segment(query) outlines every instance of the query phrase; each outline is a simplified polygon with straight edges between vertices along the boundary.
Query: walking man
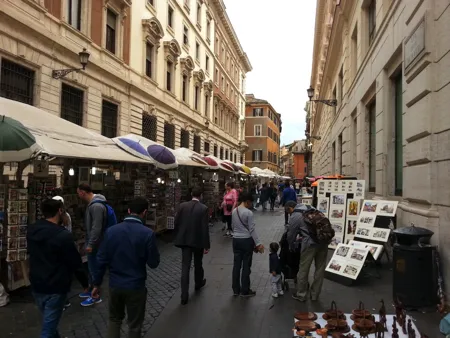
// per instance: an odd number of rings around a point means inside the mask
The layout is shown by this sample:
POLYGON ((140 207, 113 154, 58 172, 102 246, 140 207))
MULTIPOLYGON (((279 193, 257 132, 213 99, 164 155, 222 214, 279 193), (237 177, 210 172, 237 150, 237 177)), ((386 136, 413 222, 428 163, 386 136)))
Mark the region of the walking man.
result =
MULTIPOLYGON (((290 201, 294 201, 296 205, 297 201, 297 196, 295 191, 290 184, 290 180, 286 180, 284 187, 283 194, 282 192, 281 204, 286 207, 286 203, 290 201)), ((285 226, 289 225, 288 224, 289 217, 289 213, 288 213, 285 208, 285 226)))
POLYGON ((42 201, 41 208, 45 220, 38 220, 35 224, 28 226, 27 237, 28 252, 30 257, 30 277, 31 287, 35 301, 43 317, 43 323, 40 338, 60 338, 57 328, 65 306, 67 295, 70 290, 73 274, 82 267, 81 257, 76 248, 71 233, 64 228, 60 226, 64 212, 64 208, 62 202, 57 200, 50 199, 42 201))
MULTIPOLYGON (((98 194, 94 194, 92 188, 86 184, 80 184, 78 187, 77 192, 80 199, 87 203, 87 206, 84 219, 84 224, 86 228, 86 251, 91 288, 92 286, 93 277, 97 272, 97 253, 104 236, 104 233, 108 225, 108 211, 106 205, 106 198, 102 195, 98 194)), ((82 306, 91 306, 102 301, 98 293, 94 298, 90 292, 84 292, 79 295, 80 298, 86 298, 81 303, 82 306)))
POLYGON ((128 338, 140 338, 145 314, 145 309, 147 298, 147 290, 145 286, 147 275, 146 265, 153 269, 158 267, 160 260, 160 256, 158 251, 154 232, 144 225, 148 208, 148 202, 145 198, 139 197, 130 202, 128 211, 129 215, 125 218, 123 222, 112 227, 106 231, 104 240, 97 255, 97 268, 94 277, 94 288, 92 292, 92 297, 98 297, 99 289, 107 267, 109 267, 109 321, 107 338, 120 338, 121 324, 127 312, 128 332, 128 338))
POLYGON ((204 277, 203 262, 203 255, 208 253, 210 248, 210 240, 208 222, 208 208, 200 202, 202 191, 199 187, 194 187, 192 191, 192 201, 181 203, 175 218, 175 246, 181 248, 182 252, 181 298, 181 305, 187 305, 189 297, 189 279, 192 257, 194 257, 195 290, 198 291, 207 284, 204 277))
POLYGON ((292 295, 293 298, 302 302, 306 301, 309 292, 312 301, 316 301, 321 293, 326 265, 328 250, 328 244, 321 244, 314 241, 310 232, 311 230, 304 221, 303 215, 309 208, 304 205, 297 205, 296 202, 290 201, 285 206, 285 211, 291 215, 288 229, 287 238, 290 250, 293 251, 300 249, 300 263, 297 278, 297 292, 292 295), (315 268, 313 282, 310 286, 308 279, 311 266, 313 261, 315 268))

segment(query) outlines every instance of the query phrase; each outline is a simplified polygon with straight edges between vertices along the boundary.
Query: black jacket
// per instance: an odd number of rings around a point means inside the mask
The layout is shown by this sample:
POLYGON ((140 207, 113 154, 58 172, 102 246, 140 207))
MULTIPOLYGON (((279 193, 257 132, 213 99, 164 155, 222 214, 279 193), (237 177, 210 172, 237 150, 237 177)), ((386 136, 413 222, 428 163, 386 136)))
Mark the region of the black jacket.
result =
POLYGON ((35 224, 28 226, 27 237, 28 252, 30 257, 30 279, 32 290, 37 293, 50 294, 64 294, 69 292, 74 272, 82 266, 81 258, 75 246, 72 234, 64 228, 46 220, 39 220, 35 224))
POLYGON ((174 244, 178 247, 189 247, 201 249, 209 249, 210 246, 208 207, 198 201, 190 200, 192 201, 181 203, 175 218, 175 239, 174 244))
POLYGON ((271 274, 274 270, 278 275, 281 274, 281 266, 279 258, 277 253, 270 253, 269 258, 269 264, 270 272, 271 274))

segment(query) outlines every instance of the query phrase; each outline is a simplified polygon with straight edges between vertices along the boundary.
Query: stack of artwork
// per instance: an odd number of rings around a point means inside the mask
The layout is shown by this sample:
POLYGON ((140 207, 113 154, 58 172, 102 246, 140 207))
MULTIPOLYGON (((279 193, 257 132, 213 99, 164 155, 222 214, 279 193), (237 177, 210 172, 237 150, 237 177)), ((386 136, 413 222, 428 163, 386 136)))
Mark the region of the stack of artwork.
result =
POLYGON ((391 229, 374 228, 375 222, 377 216, 383 216, 394 217, 397 209, 398 202, 394 201, 376 200, 365 200, 358 218, 357 228, 354 237, 356 237, 382 242, 387 242, 390 234, 391 229))
POLYGON ((340 243, 337 247, 326 269, 328 272, 339 275, 356 280, 364 265, 369 249, 355 246, 347 245, 340 243))

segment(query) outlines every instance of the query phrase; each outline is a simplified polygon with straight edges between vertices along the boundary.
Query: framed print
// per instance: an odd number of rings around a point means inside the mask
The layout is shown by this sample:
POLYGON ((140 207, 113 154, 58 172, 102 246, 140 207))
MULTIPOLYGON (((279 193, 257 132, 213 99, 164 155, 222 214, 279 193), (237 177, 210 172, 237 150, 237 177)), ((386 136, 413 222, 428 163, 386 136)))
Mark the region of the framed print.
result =
POLYGON ((346 264, 342 273, 343 276, 356 280, 362 268, 362 267, 357 265, 351 264, 346 264))
POLYGON ((343 270, 343 265, 341 261, 340 260, 332 259, 331 259, 326 269, 326 271, 334 273, 341 275, 343 270))
POLYGON ((398 204, 398 202, 396 201, 382 201, 378 203, 378 214, 381 216, 386 216, 393 217, 395 216, 398 204))
POLYGON ((7 241, 7 249, 10 250, 14 250, 18 248, 18 242, 17 238, 8 238, 7 241))
POLYGON ((354 236, 356 231, 357 225, 357 220, 347 219, 346 221, 345 234, 347 239, 350 236, 354 236))
POLYGON ((330 221, 332 227, 335 232, 336 236, 344 237, 344 229, 345 225, 343 221, 330 221))
POLYGON ((371 239, 376 241, 387 242, 390 234, 391 229, 373 228, 372 227, 371 239))
POLYGON ((351 246, 353 246, 359 248, 367 249, 376 261, 379 258, 382 253, 383 249, 383 245, 356 241, 357 240, 351 240, 349 244, 351 246))
POLYGON ((19 215, 19 224, 22 225, 27 225, 28 223, 28 214, 24 213, 20 214, 19 215))
POLYGON ((16 250, 8 250, 7 252, 7 256, 6 261, 9 262, 14 262, 18 260, 18 251, 16 250))
POLYGON ((336 250, 335 255, 340 257, 345 258, 347 259, 349 255, 350 249, 350 248, 351 247, 342 245, 343 246, 339 246, 336 250))
POLYGON ((356 185, 353 191, 355 195, 355 198, 362 199, 364 199, 365 195, 365 181, 363 180, 356 180, 358 181, 354 181, 356 185))
POLYGON ((349 199, 347 205, 347 218, 357 218, 359 214, 360 205, 360 201, 355 199, 349 199))
POLYGON ((26 201, 19 201, 18 204, 19 202, 18 208, 19 206, 19 213, 27 213, 28 211, 28 202, 26 201))
POLYGON ((361 213, 358 220, 358 224, 361 225, 372 227, 374 226, 376 218, 376 214, 368 216, 364 213, 361 213))
POLYGON ((369 239, 371 238, 371 232, 372 228, 364 225, 358 225, 357 229, 356 230, 355 237, 357 237, 369 239))
POLYGON ((17 226, 8 226, 7 236, 10 237, 18 237, 19 233, 19 227, 17 226))
POLYGON ((363 205, 361 212, 371 213, 376 214, 377 212, 378 205, 378 201, 370 200, 364 200, 363 205))
POLYGON ((325 197, 319 197, 317 203, 317 209, 328 217, 329 207, 329 198, 325 197))
POLYGON ((8 204, 8 212, 11 213, 18 213, 19 211, 19 202, 17 201, 10 201, 8 204))
POLYGON ((13 213, 9 213, 8 216, 8 224, 11 225, 18 225, 19 223, 19 214, 14 213, 13 215, 13 213))
POLYGON ((329 217, 331 221, 331 219, 342 220, 343 222, 344 218, 344 210, 346 210, 342 207, 336 207, 332 205, 330 209, 329 217))
POLYGON ((346 194, 331 194, 331 204, 334 205, 344 206, 346 202, 346 194))
POLYGON ((331 249, 332 249, 336 248, 340 243, 341 245, 343 241, 343 237, 338 235, 335 235, 335 236, 332 240, 328 247, 331 249))
POLYGON ((329 263, 326 268, 326 271, 343 276, 349 278, 356 280, 363 267, 369 251, 367 248, 358 245, 354 246, 350 245, 338 244, 334 253, 329 263))

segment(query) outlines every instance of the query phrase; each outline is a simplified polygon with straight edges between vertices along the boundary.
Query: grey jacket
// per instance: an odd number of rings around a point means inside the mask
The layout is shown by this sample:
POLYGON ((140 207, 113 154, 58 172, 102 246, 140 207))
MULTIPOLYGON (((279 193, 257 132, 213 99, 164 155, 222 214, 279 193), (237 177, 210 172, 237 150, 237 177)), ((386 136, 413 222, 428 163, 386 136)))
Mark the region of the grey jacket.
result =
POLYGON ((232 213, 232 217, 233 237, 239 239, 253 238, 256 247, 261 244, 256 232, 255 225, 252 211, 246 208, 240 206, 234 209, 232 213), (239 211, 239 216, 237 215, 239 211))
POLYGON ((106 216, 106 207, 102 203, 98 203, 98 201, 106 201, 106 198, 100 194, 96 194, 93 199, 89 204, 86 209, 84 222, 86 229, 86 239, 87 247, 90 247, 95 250, 99 248, 103 235, 105 231, 106 216))
POLYGON ((303 219, 303 212, 312 208, 308 207, 302 204, 298 204, 294 210, 296 211, 291 214, 287 231, 287 240, 291 251, 297 250, 301 243, 301 250, 302 252, 308 248, 316 244, 312 239, 309 234, 308 227, 303 219), (301 240, 297 240, 297 236, 299 233, 302 238, 301 240))

